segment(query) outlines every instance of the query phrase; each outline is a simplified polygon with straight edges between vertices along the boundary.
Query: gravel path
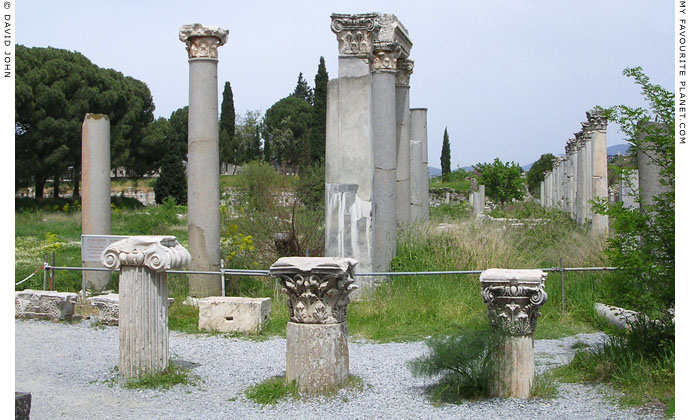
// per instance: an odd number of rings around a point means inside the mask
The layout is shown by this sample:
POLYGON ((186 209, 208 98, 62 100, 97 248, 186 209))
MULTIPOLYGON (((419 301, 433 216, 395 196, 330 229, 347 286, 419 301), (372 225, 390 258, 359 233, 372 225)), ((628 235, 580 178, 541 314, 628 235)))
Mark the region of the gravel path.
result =
MULTIPOLYGON (((605 395, 613 392, 604 387, 574 384, 559 384, 560 395, 557 399, 524 401, 494 399, 457 405, 447 404, 435 407, 425 398, 424 389, 434 381, 412 377, 404 362, 426 353, 426 347, 423 342, 377 344, 350 342, 350 370, 367 384, 364 391, 342 391, 334 397, 282 401, 274 406, 260 406, 247 399, 242 392, 248 387, 285 371, 285 339, 274 338, 261 342, 217 336, 170 333, 170 350, 172 359, 192 367, 192 372, 203 379, 201 386, 178 386, 168 391, 130 390, 104 383, 118 362, 117 327, 93 328, 88 321, 70 324, 31 320, 16 320, 15 325, 15 386, 17 391, 32 392, 31 418, 35 420, 50 419, 254 419, 360 419, 383 418, 408 419, 650 419, 663 418, 662 414, 620 408, 605 395)), ((535 344, 537 370, 541 371, 569 361, 574 351, 570 347, 577 341, 594 344, 603 340, 603 333, 592 333, 556 340, 538 340, 535 344)))

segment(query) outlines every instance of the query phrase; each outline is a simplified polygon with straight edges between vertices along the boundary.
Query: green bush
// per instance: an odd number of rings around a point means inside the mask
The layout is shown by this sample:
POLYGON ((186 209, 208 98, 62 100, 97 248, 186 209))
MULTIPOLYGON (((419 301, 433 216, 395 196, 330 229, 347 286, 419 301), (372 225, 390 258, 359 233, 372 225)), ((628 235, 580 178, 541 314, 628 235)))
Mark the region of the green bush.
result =
POLYGON ((306 168, 300 175, 297 184, 296 193, 300 201, 309 209, 315 211, 325 211, 325 166, 319 164, 306 168))

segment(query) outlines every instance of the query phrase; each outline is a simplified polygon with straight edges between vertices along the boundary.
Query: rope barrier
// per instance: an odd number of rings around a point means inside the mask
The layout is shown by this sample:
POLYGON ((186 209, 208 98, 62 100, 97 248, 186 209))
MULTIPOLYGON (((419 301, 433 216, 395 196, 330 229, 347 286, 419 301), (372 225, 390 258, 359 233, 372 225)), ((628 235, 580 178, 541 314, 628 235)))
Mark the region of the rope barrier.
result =
POLYGON ((47 263, 43 262, 33 273, 32 272, 29 276, 22 280, 16 283, 15 282, 15 287, 25 282, 35 275, 35 274, 44 269, 48 266, 47 263))

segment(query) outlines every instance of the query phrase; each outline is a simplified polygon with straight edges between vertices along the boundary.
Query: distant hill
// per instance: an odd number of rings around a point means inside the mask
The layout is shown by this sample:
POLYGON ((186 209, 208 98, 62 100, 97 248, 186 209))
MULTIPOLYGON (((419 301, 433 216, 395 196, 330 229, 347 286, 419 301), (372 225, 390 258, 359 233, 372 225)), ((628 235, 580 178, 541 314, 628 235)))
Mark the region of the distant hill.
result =
POLYGON ((437 177, 441 176, 442 172, 441 169, 429 166, 428 169, 430 179, 431 178, 437 177))
MULTIPOLYGON (((614 145, 607 147, 607 155, 614 155, 621 154, 623 155, 627 153, 630 144, 626 144, 622 144, 614 145)), ((529 164, 522 166, 523 171, 527 172, 536 161, 529 164)), ((562 153, 557 156, 564 156, 562 153)))

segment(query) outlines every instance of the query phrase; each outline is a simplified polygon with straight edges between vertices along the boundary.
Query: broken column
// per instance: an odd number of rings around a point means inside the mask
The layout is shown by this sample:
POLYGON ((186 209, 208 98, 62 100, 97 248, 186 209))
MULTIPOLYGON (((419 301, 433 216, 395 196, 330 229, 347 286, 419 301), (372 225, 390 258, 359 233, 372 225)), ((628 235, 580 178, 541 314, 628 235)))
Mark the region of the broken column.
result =
MULTIPOLYGON (((339 50, 338 77, 329 81, 328 86, 325 174, 326 187, 325 256, 330 257, 354 257, 359 263, 359 269, 369 273, 373 271, 374 240, 373 205, 374 196, 373 185, 374 173, 372 76, 370 65, 374 33, 380 29, 377 13, 364 14, 332 14, 331 28, 337 37, 339 50)), ((367 293, 374 284, 374 279, 358 277, 357 282, 362 293, 367 293)))
POLYGON ((295 381, 299 392, 306 394, 317 394, 333 390, 346 381, 349 375, 349 353, 347 339, 347 307, 349 303, 349 294, 357 288, 353 279, 353 271, 357 261, 350 258, 331 258, 287 257, 281 258, 272 265, 269 271, 271 276, 278 277, 283 286, 282 291, 288 295, 289 320, 286 331, 286 383, 295 381))
MULTIPOLYGON (((607 118, 599 111, 593 110, 586 113, 591 133, 592 157, 592 196, 594 200, 604 199, 608 201, 608 158, 606 144, 606 140, 607 118)), ((608 216, 593 212, 592 217, 592 233, 606 235, 608 232, 608 216)))
POLYGON ((410 59, 399 58, 398 61, 396 77, 396 116, 397 162, 396 167, 397 189, 396 194, 397 198, 396 205, 398 227, 403 227, 409 224, 411 219, 410 214, 411 191, 410 186, 410 116, 409 101, 410 79, 413 69, 414 62, 410 59))
POLYGON ((126 378, 134 378, 163 371, 167 368, 169 360, 168 333, 168 309, 167 270, 178 269, 188 265, 191 259, 190 254, 178 242, 174 236, 135 236, 110 244, 102 253, 102 261, 106 268, 119 270, 119 374, 126 378))
POLYGON ((427 108, 415 108, 410 110, 411 116, 410 164, 411 206, 411 218, 413 222, 426 222, 429 218, 429 196, 427 136, 427 108))
POLYGON ((487 306, 489 322, 492 331, 498 338, 495 352, 492 356, 492 367, 489 391, 491 396, 507 398, 529 398, 534 376, 534 350, 533 335, 536 328, 539 309, 547 300, 544 284, 547 274, 540 270, 487 269, 480 276, 483 300, 487 306))
MULTIPOLYGON (((82 127, 82 167, 81 174, 82 196, 82 234, 97 235, 109 235, 111 218, 110 199, 110 125, 108 115, 98 114, 86 114, 82 127)), ((101 291, 106 289, 111 280, 109 272, 93 271, 84 271, 87 288, 96 291, 101 291)), ((103 268, 99 262, 84 262, 84 267, 103 268)))
MULTIPOLYGON (((220 271, 220 212, 218 102, 217 80, 218 48, 226 43, 228 31, 217 27, 205 26, 198 24, 182 25, 179 32, 179 39, 186 44, 189 60, 188 160, 187 168, 188 188, 188 224, 189 250, 192 257, 190 269, 204 271, 220 271)), ((220 276, 212 275, 197 275, 189 277, 189 296, 203 297, 221 294, 220 276)))

